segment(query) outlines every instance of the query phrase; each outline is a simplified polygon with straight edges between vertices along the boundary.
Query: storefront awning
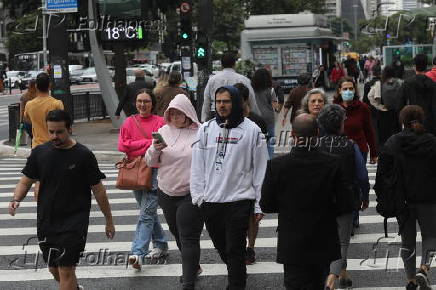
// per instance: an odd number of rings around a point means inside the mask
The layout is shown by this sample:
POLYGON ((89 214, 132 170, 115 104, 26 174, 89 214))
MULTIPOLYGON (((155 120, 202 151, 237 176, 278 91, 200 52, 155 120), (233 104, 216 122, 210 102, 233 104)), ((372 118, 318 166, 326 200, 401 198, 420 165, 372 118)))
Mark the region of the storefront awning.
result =
POLYGON ((343 38, 336 37, 329 29, 317 27, 292 27, 288 28, 277 28, 255 29, 249 29, 242 31, 242 36, 245 40, 250 42, 259 41, 289 40, 298 40, 319 39, 323 39, 340 40, 343 38))

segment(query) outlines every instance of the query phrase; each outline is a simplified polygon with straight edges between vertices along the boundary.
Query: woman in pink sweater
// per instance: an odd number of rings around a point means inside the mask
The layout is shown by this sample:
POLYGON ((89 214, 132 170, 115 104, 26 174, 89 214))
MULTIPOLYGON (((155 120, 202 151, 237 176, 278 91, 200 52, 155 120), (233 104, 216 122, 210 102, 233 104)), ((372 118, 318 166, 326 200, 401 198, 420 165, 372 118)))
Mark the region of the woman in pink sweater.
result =
MULTIPOLYGON (((159 222, 157 212, 158 203, 157 190, 157 168, 153 168, 152 183, 152 188, 150 191, 144 190, 134 190, 133 192, 140 211, 139 217, 129 259, 129 263, 136 269, 140 269, 143 262, 144 257, 148 259, 160 258, 167 255, 168 247, 167 241, 163 230, 159 222), (153 250, 149 252, 149 244, 151 239, 153 239, 153 250)), ((128 117, 123 124, 120 130, 118 147, 119 151, 126 153, 128 160, 144 154, 152 143, 152 132, 155 132, 165 124, 163 118, 152 114, 152 112, 156 104, 156 99, 151 91, 147 89, 142 89, 138 91, 136 98, 136 107, 139 114, 128 117)))
POLYGON ((149 166, 159 166, 158 179, 159 186, 158 193, 159 204, 163 211, 170 230, 174 236, 182 257, 183 279, 183 289, 194 289, 195 280, 202 270, 199 265, 200 251, 200 237, 203 226, 203 221, 198 207, 192 204, 190 193, 190 176, 192 145, 196 140, 198 130, 200 126, 195 110, 188 98, 182 94, 178 94, 170 103, 168 109, 164 112, 164 117, 167 124, 158 130, 163 138, 164 144, 156 140, 146 153, 146 161, 149 166))

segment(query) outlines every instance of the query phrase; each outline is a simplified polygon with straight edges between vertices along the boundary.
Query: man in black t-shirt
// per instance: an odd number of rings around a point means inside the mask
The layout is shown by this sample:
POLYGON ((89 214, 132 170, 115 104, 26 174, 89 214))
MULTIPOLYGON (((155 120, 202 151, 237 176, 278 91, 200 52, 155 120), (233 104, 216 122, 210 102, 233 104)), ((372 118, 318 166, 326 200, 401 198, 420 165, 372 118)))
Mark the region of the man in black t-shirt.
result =
POLYGON ((75 267, 85 247, 91 204, 91 189, 106 220, 106 236, 112 240, 115 233, 110 206, 106 195, 106 191, 101 181, 106 176, 99 170, 97 161, 93 153, 88 149, 71 138, 71 116, 64 110, 55 110, 48 113, 46 118, 50 141, 36 147, 32 151, 22 172, 24 175, 16 186, 13 199, 9 205, 9 213, 13 216, 34 182, 40 181, 39 197, 37 203, 37 234, 43 257, 55 279, 60 285, 60 289, 80 289, 75 276, 75 267))

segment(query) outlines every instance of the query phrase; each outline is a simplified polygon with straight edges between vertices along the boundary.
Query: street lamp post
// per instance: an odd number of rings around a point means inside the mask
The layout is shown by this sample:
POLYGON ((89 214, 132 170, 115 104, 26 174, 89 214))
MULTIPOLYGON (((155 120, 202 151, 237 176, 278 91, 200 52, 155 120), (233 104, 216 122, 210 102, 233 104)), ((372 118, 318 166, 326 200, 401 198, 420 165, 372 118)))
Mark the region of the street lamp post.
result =
MULTIPOLYGON (((47 30, 45 8, 46 10, 45 0, 41 0, 42 4, 42 22, 43 28, 42 26, 43 34, 42 36, 43 40, 43 60, 44 66, 45 68, 48 64, 47 53, 47 30)), ((38 65, 39 67, 39 64, 38 65)))
POLYGON ((357 25, 357 11, 358 5, 356 4, 356 0, 354 0, 353 8, 354 20, 354 39, 356 42, 357 38, 357 30, 358 32, 357 25))

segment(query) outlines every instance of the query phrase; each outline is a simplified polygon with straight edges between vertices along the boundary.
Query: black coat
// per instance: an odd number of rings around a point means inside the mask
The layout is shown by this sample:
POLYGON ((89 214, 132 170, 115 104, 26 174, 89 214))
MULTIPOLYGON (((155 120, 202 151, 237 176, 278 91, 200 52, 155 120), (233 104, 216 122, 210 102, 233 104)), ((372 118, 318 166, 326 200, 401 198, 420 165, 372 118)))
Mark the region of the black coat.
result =
POLYGON ((402 157, 398 159, 400 163, 402 171, 402 177, 407 203, 427 203, 436 204, 436 138, 431 134, 423 134, 419 135, 408 129, 405 130, 389 138, 382 149, 379 157, 376 180, 378 184, 382 178, 388 177, 394 166, 394 158, 398 158, 395 148, 398 148, 397 143, 401 151, 402 157))
POLYGON ((279 157, 268 162, 266 174, 262 189, 260 205, 264 213, 278 213, 278 231, 277 262, 285 264, 321 264, 328 263, 341 257, 336 220, 337 207, 335 201, 339 192, 350 192, 351 186, 344 178, 343 171, 340 158, 336 156, 313 149, 308 151, 304 148, 293 148, 290 155, 279 157))
POLYGON ((403 84, 400 101, 400 111, 406 105, 417 105, 421 106, 425 113, 424 125, 427 131, 435 135, 436 135, 436 83, 431 80, 431 79, 424 75, 417 75, 405 80, 403 84))

